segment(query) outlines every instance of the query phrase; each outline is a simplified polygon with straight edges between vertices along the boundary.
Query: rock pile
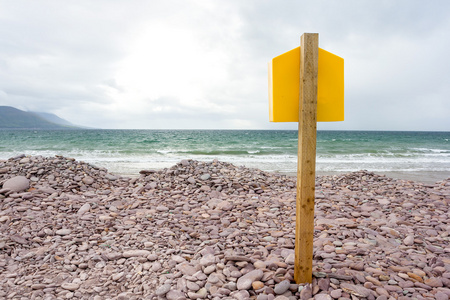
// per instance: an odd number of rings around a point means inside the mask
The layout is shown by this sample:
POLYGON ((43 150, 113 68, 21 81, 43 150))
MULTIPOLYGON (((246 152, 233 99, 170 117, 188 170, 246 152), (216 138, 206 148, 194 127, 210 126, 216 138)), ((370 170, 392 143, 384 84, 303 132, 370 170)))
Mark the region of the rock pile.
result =
POLYGON ((126 178, 111 174, 105 169, 64 157, 23 156, 0 162, 0 298, 13 299, 290 299, 449 299, 450 293, 450 179, 431 185, 392 179, 364 171, 338 176, 319 176, 316 181, 316 205, 313 284, 299 285, 293 282, 295 225, 295 178, 232 165, 220 161, 204 162, 185 160, 166 170, 142 170, 139 178, 126 178))

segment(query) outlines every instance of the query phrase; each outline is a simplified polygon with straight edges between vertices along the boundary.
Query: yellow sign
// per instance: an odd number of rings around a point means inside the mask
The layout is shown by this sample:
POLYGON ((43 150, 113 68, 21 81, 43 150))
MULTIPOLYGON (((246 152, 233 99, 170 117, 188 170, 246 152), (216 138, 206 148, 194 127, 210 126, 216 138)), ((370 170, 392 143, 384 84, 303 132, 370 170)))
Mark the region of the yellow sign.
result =
MULTIPOLYGON (((269 65, 269 110, 271 122, 299 122, 299 95, 300 73, 300 46, 272 59, 269 65)), ((321 122, 344 121, 344 59, 320 48, 319 49, 318 55, 317 110, 317 121, 321 122)))

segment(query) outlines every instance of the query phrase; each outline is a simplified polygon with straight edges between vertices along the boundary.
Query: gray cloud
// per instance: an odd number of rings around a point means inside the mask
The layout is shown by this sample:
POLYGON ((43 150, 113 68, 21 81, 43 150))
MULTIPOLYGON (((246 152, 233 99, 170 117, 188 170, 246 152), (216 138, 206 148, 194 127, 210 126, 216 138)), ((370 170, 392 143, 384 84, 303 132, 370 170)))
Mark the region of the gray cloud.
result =
POLYGON ((346 91, 346 121, 337 123, 319 123, 319 129, 434 130, 450 130, 449 105, 450 60, 446 57, 450 44, 450 3, 443 1, 422 2, 413 0, 385 1, 268 1, 140 1, 44 1, 0 1, 0 105, 11 105, 22 109, 53 112, 74 123, 101 128, 239 128, 296 129, 296 123, 268 123, 267 63, 274 57, 296 47, 303 32, 319 32, 321 47, 343 57, 345 61, 346 91), (164 53, 176 55, 175 59, 164 57, 164 53))

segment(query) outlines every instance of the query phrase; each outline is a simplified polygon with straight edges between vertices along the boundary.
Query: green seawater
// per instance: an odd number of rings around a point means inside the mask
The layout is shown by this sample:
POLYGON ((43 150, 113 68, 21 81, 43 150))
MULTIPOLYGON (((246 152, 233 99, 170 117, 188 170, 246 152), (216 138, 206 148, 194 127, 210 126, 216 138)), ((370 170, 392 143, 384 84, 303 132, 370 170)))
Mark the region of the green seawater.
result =
MULTIPOLYGON (((0 130, 0 159, 7 159, 21 154, 49 156, 60 155, 73 158, 107 168, 114 173, 131 176, 136 176, 141 169, 159 169, 169 167, 183 159, 192 159, 206 161, 216 159, 263 170, 294 174, 297 167, 297 131, 249 130, 0 130)), ((359 131, 318 131, 316 164, 317 174, 333 174, 364 170, 429 182, 450 177, 450 132, 395 132, 359 131)))

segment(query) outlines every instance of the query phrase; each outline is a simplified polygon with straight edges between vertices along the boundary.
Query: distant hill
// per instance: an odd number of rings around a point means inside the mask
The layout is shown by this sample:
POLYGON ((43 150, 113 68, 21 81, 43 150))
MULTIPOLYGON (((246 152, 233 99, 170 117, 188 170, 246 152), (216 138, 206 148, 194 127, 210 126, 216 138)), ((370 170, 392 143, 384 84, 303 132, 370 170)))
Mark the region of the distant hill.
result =
POLYGON ((76 127, 78 127, 68 121, 61 118, 56 115, 51 113, 41 112, 31 112, 52 123, 53 123, 65 126, 76 127))
POLYGON ((5 128, 12 129, 74 129, 79 127, 74 125, 69 122, 64 120, 53 114, 41 113, 27 112, 8 106, 0 106, 0 128, 7 129, 5 128))

